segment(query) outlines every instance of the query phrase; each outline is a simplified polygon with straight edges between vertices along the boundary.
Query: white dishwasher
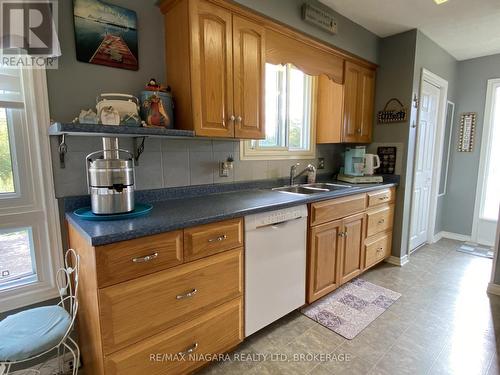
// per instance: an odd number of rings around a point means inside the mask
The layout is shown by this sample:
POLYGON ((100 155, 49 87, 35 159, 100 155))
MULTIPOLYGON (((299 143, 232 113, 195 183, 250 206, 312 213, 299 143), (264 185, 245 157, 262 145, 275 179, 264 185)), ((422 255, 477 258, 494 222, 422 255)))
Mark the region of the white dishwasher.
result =
POLYGON ((306 262, 307 214, 307 206, 303 205, 290 208, 252 215, 245 217, 245 337, 250 335, 285 315, 305 304, 306 262))

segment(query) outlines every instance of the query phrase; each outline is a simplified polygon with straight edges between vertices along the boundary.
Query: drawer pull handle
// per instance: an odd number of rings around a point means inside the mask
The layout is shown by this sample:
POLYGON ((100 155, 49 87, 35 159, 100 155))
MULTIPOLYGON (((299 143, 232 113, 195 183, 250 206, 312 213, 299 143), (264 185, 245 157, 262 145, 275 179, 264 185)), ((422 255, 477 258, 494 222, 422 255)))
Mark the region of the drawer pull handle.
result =
POLYGON ((382 224, 386 221, 384 219, 380 219, 378 222, 378 224, 382 224))
POLYGON ((383 200, 381 201, 386 200, 390 198, 387 196, 382 196, 384 197, 379 197, 379 200, 383 200))
POLYGON ((142 257, 133 258, 132 261, 135 263, 145 263, 153 260, 157 258, 158 257, 158 253, 156 251, 155 253, 142 257))
POLYGON ((196 295, 198 291, 196 288, 195 288, 190 291, 184 294, 177 295, 176 298, 177 300, 181 300, 183 299, 192 297, 196 295))
POLYGON ((227 235, 223 234, 225 235, 221 235, 217 237, 209 239, 208 242, 210 243, 215 242, 219 242, 223 241, 227 239, 227 235))
POLYGON ((184 351, 179 352, 178 355, 181 356, 190 354, 197 350, 198 346, 199 346, 198 342, 195 342, 188 348, 184 351))

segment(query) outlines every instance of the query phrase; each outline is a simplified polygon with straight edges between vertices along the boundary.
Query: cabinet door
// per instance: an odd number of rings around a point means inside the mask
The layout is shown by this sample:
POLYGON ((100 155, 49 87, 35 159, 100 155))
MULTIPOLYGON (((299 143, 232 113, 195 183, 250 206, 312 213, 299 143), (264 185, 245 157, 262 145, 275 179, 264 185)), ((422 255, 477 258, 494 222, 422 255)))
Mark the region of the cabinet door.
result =
POLYGON ((308 294, 307 299, 309 303, 314 301, 332 291, 339 286, 339 252, 342 246, 342 238, 340 235, 342 227, 342 222, 340 220, 310 228, 309 245, 308 284, 308 294))
POLYGON ((368 143, 371 141, 374 93, 375 83, 375 72, 371 70, 347 61, 345 64, 345 81, 344 88, 345 92, 344 99, 344 121, 342 141, 346 143, 368 143))
POLYGON ((232 47, 232 16, 230 11, 203 1, 193 3, 195 7, 193 13, 191 42, 192 46, 191 73, 192 77, 192 96, 194 124, 196 135, 215 137, 234 137, 233 104, 233 70, 232 47))
POLYGON ((317 106, 317 121, 316 123, 317 143, 341 143, 343 101, 343 85, 337 83, 330 79, 325 75, 320 75, 318 79, 317 106))
POLYGON ((350 280, 360 274, 363 268, 364 261, 363 257, 364 253, 363 251, 365 219, 365 214, 361 213, 343 219, 342 234, 344 240, 342 250, 340 256, 340 283, 342 284, 350 280))
POLYGON ((234 70, 234 102, 235 124, 235 137, 240 138, 254 139, 265 138, 264 120, 265 94, 265 28, 244 18, 237 16, 233 16, 233 48, 234 70))

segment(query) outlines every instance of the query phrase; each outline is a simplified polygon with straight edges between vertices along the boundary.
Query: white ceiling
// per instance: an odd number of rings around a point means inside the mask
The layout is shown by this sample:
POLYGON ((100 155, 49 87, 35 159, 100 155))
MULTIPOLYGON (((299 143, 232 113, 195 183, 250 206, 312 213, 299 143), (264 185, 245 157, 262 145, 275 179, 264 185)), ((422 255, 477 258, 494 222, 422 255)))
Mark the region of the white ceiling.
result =
POLYGON ((384 37, 412 29, 417 28, 459 60, 463 60, 483 56, 500 53, 500 0, 452 0, 437 6, 433 0, 319 0, 341 14, 366 28, 380 37, 384 37))

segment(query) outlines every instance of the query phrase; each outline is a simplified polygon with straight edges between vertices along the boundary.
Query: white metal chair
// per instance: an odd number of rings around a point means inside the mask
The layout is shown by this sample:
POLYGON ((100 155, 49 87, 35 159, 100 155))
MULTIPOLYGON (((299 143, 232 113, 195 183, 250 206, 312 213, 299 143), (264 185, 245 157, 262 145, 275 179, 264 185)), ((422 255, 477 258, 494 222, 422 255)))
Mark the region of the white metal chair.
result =
POLYGON ((60 302, 55 306, 47 306, 26 310, 9 316, 0 322, 0 375, 8 375, 13 365, 29 361, 43 358, 51 352, 57 350, 59 369, 59 373, 63 372, 63 362, 67 349, 72 355, 74 360, 72 374, 77 375, 80 355, 79 347, 70 335, 73 329, 78 309, 78 278, 80 263, 80 258, 72 248, 65 253, 65 267, 58 270, 57 277, 57 284, 60 296, 60 302))

